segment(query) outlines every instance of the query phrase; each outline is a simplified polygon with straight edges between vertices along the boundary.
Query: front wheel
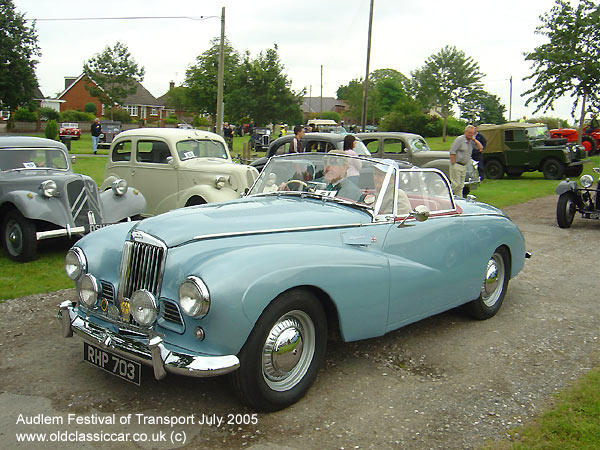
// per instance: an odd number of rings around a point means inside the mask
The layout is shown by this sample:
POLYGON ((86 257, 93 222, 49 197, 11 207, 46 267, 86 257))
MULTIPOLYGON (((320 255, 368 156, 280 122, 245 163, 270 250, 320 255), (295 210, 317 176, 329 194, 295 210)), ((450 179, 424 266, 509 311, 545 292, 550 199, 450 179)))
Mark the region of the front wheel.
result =
POLYGON ((567 228, 571 227, 577 209, 576 204, 573 197, 573 194, 567 192, 560 195, 557 202, 557 206, 556 213, 557 223, 560 228, 567 228))
POLYGON ((562 163, 556 159, 550 158, 543 164, 542 171, 545 178, 551 180, 559 180, 563 178, 564 171, 564 167, 562 163))
POLYGON ((10 259, 20 262, 26 262, 35 259, 37 251, 36 229, 34 224, 28 219, 23 216, 19 211, 14 210, 7 213, 2 224, 2 237, 3 245, 10 259))
POLYGON ((297 289, 280 295, 264 310, 238 356, 240 360, 240 368, 231 374, 231 381, 242 400, 255 409, 267 412, 277 411, 294 403, 304 396, 314 381, 325 354, 326 346, 327 326, 323 309, 317 298, 306 290, 297 289))
POLYGON ((510 260, 508 252, 504 247, 499 247, 494 253, 489 260, 485 271, 483 283, 481 287, 480 294, 478 298, 466 304, 466 308, 469 314, 476 319, 483 320, 493 317, 499 311, 506 293, 510 276, 510 260))
POLYGON ((485 174, 486 178, 491 179, 501 179, 504 174, 504 167, 502 163, 497 160, 493 159, 485 162, 485 174))

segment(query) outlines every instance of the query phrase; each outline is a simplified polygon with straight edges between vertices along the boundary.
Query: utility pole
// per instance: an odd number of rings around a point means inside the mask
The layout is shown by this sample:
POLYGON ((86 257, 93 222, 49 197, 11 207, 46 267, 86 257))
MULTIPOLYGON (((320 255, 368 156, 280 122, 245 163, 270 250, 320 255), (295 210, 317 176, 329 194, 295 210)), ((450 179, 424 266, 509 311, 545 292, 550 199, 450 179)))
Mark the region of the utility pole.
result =
POLYGON ((510 81, 509 100, 509 122, 511 122, 512 104, 512 76, 511 76, 509 81, 510 81))
POLYGON ((225 7, 222 7, 221 24, 221 32, 219 53, 218 74, 217 96, 216 133, 223 136, 223 96, 224 62, 224 49, 225 27, 225 7))
POLYGON ((364 133, 366 129, 367 115, 367 106, 368 84, 369 77, 370 55, 371 45, 372 25, 374 4, 374 0, 370 0, 370 14, 369 19, 368 38, 367 53, 366 66, 366 70, 364 84, 363 100, 362 117, 361 124, 362 130, 364 133))
POLYGON ((321 74, 320 93, 320 111, 319 118, 322 118, 323 112, 323 65, 321 65, 321 74))

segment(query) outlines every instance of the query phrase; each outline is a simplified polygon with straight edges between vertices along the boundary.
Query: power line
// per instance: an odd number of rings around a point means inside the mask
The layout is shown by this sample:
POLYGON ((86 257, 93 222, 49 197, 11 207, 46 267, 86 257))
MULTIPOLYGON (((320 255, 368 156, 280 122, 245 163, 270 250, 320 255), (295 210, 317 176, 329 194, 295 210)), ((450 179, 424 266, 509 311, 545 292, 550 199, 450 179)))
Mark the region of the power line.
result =
POLYGON ((201 20, 205 20, 213 18, 220 18, 220 16, 200 16, 196 17, 188 16, 129 16, 127 17, 92 17, 70 18, 49 18, 27 19, 25 20, 32 21, 79 21, 102 20, 134 20, 157 19, 187 19, 197 21, 201 20))

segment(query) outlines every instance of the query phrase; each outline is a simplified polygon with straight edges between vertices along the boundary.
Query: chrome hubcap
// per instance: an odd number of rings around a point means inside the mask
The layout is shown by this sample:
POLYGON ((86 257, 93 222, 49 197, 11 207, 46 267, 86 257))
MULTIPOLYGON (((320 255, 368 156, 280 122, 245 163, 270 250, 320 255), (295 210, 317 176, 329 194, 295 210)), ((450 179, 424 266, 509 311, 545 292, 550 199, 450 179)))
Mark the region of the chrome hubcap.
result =
POLYGON ((313 323, 309 316, 302 311, 295 310, 288 313, 277 320, 268 334, 263 348, 262 363, 264 379, 271 389, 278 391, 284 391, 292 388, 300 382, 309 369, 315 351, 315 332, 313 323))
POLYGON ((12 221, 7 224, 6 236, 7 240, 9 249, 13 255, 18 254, 22 247, 22 233, 20 227, 14 222, 12 221))
POLYGON ((496 252, 488 262, 484 282, 481 289, 481 296, 484 304, 489 307, 493 307, 500 297, 505 276, 504 267, 504 263, 501 255, 496 252))

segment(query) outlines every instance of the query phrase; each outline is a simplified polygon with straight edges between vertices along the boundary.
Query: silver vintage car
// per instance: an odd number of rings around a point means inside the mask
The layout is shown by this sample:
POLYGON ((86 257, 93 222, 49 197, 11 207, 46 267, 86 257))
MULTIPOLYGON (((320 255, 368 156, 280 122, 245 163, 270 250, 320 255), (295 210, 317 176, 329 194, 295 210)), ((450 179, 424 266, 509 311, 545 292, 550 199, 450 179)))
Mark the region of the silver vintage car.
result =
POLYGON ((131 217, 140 215, 146 208, 146 201, 139 191, 129 188, 124 180, 115 180, 105 192, 99 193, 96 184, 90 177, 73 172, 69 155, 64 144, 48 139, 33 137, 5 136, 0 138, 0 218, 2 243, 10 259, 23 262, 35 259, 37 252, 38 241, 50 238, 83 234, 105 225, 126 220, 131 217))

